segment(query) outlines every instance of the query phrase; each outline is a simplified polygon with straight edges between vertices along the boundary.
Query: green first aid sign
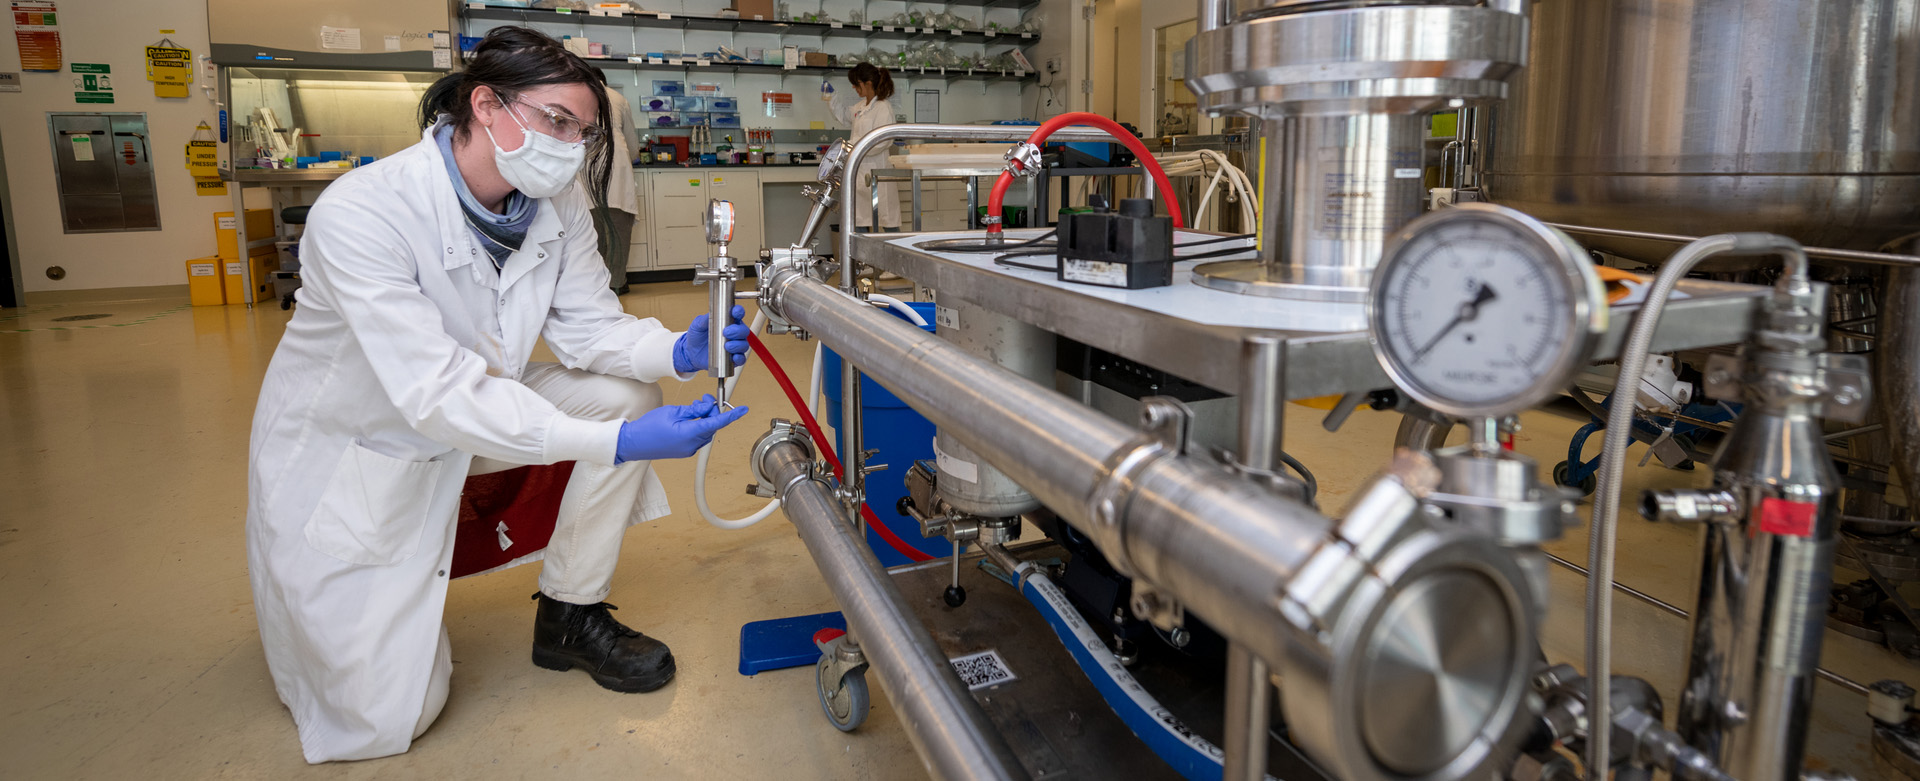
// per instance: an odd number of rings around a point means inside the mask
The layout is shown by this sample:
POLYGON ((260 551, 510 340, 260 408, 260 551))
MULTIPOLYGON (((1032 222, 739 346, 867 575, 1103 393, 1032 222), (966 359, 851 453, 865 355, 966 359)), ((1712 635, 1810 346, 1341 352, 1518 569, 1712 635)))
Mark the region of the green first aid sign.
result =
POLYGON ((102 63, 72 63, 70 67, 72 74, 76 102, 84 104, 110 104, 114 102, 110 72, 110 65, 102 63))

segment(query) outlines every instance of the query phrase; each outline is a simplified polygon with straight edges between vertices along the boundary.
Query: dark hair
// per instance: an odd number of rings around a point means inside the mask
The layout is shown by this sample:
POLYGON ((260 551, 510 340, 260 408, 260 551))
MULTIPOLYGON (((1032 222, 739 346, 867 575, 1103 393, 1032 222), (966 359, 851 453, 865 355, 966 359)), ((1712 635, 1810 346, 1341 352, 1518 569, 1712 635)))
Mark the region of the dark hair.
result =
POLYGON ((608 80, 604 70, 597 66, 590 66, 593 73, 601 84, 607 84, 608 80))
POLYGON ((894 85, 889 71, 885 68, 875 66, 870 63, 862 63, 852 68, 848 76, 850 82, 856 84, 872 84, 875 99, 889 99, 894 93, 894 85))
MULTIPOLYGON (((504 26, 491 29, 468 57, 466 68, 443 76, 427 89, 420 103, 420 120, 423 130, 436 122, 443 115, 449 116, 459 140, 469 137, 473 118, 471 95, 477 87, 488 87, 504 100, 511 100, 521 91, 545 85, 577 83, 590 87, 598 110, 594 121, 604 130, 611 127, 609 103, 604 90, 604 78, 596 78, 594 69, 552 37, 526 27, 504 26)), ((589 184, 595 194, 604 191, 612 173, 612 156, 609 136, 602 131, 601 140, 588 149, 586 167, 589 184)))

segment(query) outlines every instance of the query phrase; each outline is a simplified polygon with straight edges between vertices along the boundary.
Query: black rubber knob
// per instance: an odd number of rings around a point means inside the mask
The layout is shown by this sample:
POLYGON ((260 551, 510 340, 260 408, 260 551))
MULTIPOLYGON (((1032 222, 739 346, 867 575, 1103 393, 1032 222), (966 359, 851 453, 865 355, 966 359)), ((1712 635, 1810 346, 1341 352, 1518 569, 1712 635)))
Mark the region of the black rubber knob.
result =
POLYGON ((913 507, 911 497, 901 497, 896 504, 896 510, 897 514, 904 517, 910 515, 909 509, 913 507))
POLYGON ((1119 213, 1125 216, 1143 218, 1153 216, 1153 203, 1152 199, 1134 198, 1125 198, 1120 201, 1119 213))
POLYGON ((954 585, 946 588, 943 594, 943 599, 948 606, 956 608, 964 604, 966 600, 966 592, 964 587, 954 585))

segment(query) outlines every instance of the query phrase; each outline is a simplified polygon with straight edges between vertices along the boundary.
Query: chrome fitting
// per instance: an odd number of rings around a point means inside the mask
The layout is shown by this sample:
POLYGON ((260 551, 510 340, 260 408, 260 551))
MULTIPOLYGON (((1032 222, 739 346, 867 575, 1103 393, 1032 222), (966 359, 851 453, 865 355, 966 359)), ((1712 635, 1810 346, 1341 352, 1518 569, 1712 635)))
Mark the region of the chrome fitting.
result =
POLYGON ((1668 523, 1727 522, 1738 520, 1744 513, 1740 500, 1730 491, 1667 490, 1643 492, 1640 514, 1648 520, 1668 523))
MULTIPOLYGON (((814 453, 812 442, 803 428, 790 421, 776 418, 771 421, 770 428, 756 443, 751 452, 750 465, 755 481, 750 490, 757 496, 772 498, 782 496, 792 484, 776 485, 773 479, 764 472, 763 464, 768 453, 773 447, 783 443, 792 443, 801 448, 812 458, 814 453)), ((812 478, 811 474, 804 477, 812 478)))
POLYGON ((1003 156, 1006 162, 1004 170, 1016 176, 1032 178, 1038 175, 1042 167, 1042 153, 1040 147, 1029 141, 1023 141, 1008 149, 1003 156))

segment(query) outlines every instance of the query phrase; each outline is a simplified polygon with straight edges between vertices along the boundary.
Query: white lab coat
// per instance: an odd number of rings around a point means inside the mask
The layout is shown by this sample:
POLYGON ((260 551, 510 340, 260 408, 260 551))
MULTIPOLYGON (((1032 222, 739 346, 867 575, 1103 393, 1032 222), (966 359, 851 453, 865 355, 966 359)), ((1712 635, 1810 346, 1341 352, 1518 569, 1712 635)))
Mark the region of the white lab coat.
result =
MULTIPOLYGON (((889 100, 874 98, 845 102, 829 101, 830 110, 838 121, 849 123, 851 140, 856 142, 876 129, 894 123, 894 110, 889 100)), ((868 176, 875 170, 888 167, 889 147, 869 153, 849 188, 855 199, 855 226, 862 228, 872 227, 871 193, 868 176)), ((899 194, 896 183, 886 182, 879 186, 879 206, 880 226, 887 228, 897 228, 901 226, 899 194)))
POLYGON ((607 187, 607 202, 610 208, 636 216, 640 213, 632 167, 636 148, 642 142, 636 130, 630 104, 617 89, 605 87, 613 127, 609 128, 613 164, 607 187))
MULTIPOLYGON (((539 338, 569 367, 649 382, 674 374, 671 355, 677 335, 656 321, 626 315, 609 287, 583 187, 541 202, 523 248, 497 273, 461 214, 459 202, 430 129, 420 144, 342 177, 325 190, 311 212, 302 246, 303 287, 261 389, 251 436, 247 544, 258 623, 275 686, 295 719, 308 762, 379 757, 406 751, 421 716, 441 628, 459 496, 474 455, 518 463, 613 463, 620 422, 573 419, 518 381, 539 338)), ((663 493, 651 474, 643 496, 663 493)))

